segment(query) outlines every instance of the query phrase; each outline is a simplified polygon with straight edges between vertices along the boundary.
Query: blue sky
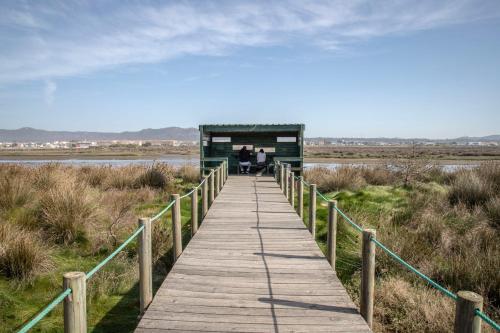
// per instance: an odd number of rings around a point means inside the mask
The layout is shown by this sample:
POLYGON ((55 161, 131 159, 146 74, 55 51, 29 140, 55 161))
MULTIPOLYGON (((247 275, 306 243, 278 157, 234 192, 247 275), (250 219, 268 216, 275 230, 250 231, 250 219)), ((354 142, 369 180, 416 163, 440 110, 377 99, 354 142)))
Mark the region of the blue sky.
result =
POLYGON ((471 0, 393 1, 193 1, 168 2, 107 1, 2 1, 0 16, 0 128, 12 129, 26 126, 52 130, 79 130, 118 131, 175 126, 189 127, 204 123, 306 123, 307 136, 404 137, 450 138, 465 135, 476 136, 500 133, 500 2, 471 0))

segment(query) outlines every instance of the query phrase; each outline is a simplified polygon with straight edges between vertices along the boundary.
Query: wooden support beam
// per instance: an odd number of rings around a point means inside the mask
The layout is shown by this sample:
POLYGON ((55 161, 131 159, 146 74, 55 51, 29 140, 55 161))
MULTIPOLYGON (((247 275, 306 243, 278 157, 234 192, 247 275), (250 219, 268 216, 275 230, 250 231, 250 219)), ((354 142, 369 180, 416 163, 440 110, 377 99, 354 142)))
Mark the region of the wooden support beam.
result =
POLYGON ((204 176, 204 181, 202 185, 202 218, 204 218, 208 211, 208 182, 209 184, 208 176, 204 176))
POLYGON ((195 235, 198 229, 198 189, 194 188, 192 193, 191 194, 191 236, 195 235))
POLYGON ((87 333, 87 321, 86 298, 86 276, 84 272, 68 272, 63 275, 63 290, 70 288, 72 292, 64 300, 64 333, 87 333))
POLYGON ((172 211, 173 239, 173 247, 174 263, 178 258, 182 253, 182 235, 181 212, 181 202, 179 194, 173 194, 172 197, 174 203, 172 211))
POLYGON ((327 246, 327 258, 333 270, 337 270, 335 265, 336 261, 336 250, 337 228, 337 211, 335 208, 337 205, 337 201, 332 200, 328 202, 328 223, 327 246))
POLYGON ((303 210, 304 205, 303 203, 304 197, 303 199, 304 191, 303 180, 303 176, 299 176, 299 179, 297 183, 298 206, 297 209, 298 215, 302 218, 304 217, 303 210))
POLYGON ((373 318, 374 295, 375 279, 375 243, 370 240, 376 238, 376 231, 372 229, 364 229, 362 235, 362 258, 361 287, 360 308, 360 312, 370 328, 372 328, 373 318))
POLYGON ((149 218, 139 218, 138 225, 144 227, 138 238, 139 250, 139 273, 140 313, 143 314, 153 299, 152 284, 152 254, 151 221, 149 218))
POLYGON ((481 333, 481 319, 475 313, 476 308, 482 312, 483 306, 483 297, 473 292, 467 291, 458 291, 457 296, 455 318, 454 333, 481 333))
POLYGON ((308 223, 309 230, 313 238, 314 239, 315 239, 316 231, 316 188, 317 188, 316 184, 310 184, 309 187, 309 225, 308 223))

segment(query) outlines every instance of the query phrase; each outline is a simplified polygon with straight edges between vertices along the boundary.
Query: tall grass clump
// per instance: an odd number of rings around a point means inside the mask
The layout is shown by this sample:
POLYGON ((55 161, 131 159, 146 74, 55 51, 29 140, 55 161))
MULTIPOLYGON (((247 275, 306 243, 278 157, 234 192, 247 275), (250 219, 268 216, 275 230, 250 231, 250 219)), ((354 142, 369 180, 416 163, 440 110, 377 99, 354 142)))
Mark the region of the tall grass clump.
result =
POLYGON ((475 172, 471 171, 460 171, 456 176, 451 185, 448 196, 450 203, 454 205, 462 203, 471 208, 486 203, 490 198, 492 194, 492 188, 490 183, 475 172))
POLYGON ((22 206, 27 203, 30 199, 32 195, 32 191, 29 184, 24 177, 15 177, 10 175, 4 174, 0 174, 0 210, 7 210, 16 207, 22 206))
POLYGON ((453 331, 453 322, 455 306, 452 301, 444 297, 435 290, 427 288, 421 285, 413 285, 403 279, 393 277, 380 281, 376 288, 374 315, 376 320, 374 330, 377 332, 408 332, 445 333, 453 331))
POLYGON ((44 193, 40 200, 41 217, 41 221, 45 231, 50 239, 59 244, 70 244, 79 239, 84 239, 87 227, 93 222, 95 206, 88 188, 84 185, 67 179, 66 181, 44 193))
POLYGON ((305 171, 304 176, 308 183, 316 184, 319 191, 326 192, 342 190, 356 190, 367 184, 359 169, 347 167, 341 167, 334 170, 322 167, 315 167, 305 171))
POLYGON ((177 170, 177 176, 183 180, 184 182, 191 183, 195 183, 199 182, 200 178, 200 170, 192 165, 187 164, 182 166, 177 170))
POLYGON ((38 274, 47 270, 50 266, 50 261, 46 249, 41 245, 37 235, 8 224, 9 223, 0 220, 0 272, 7 277, 13 279, 23 282, 32 282, 38 274))

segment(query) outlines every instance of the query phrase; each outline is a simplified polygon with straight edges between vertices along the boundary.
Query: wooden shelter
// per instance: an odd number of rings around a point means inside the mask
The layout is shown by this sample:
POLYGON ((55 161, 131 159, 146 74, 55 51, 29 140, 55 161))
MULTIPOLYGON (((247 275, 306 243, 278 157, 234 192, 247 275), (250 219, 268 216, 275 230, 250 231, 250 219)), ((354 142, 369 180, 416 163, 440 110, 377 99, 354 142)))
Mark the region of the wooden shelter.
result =
POLYGON ((235 124, 231 125, 221 124, 215 124, 213 125, 200 125, 200 166, 203 168, 208 168, 223 160, 228 161, 228 170, 230 174, 235 174, 238 170, 238 154, 240 149, 245 145, 251 152, 251 161, 252 165, 256 165, 256 154, 262 148, 266 153, 268 166, 272 170, 276 161, 280 161, 292 164, 292 170, 301 172, 303 166, 304 124, 235 124))

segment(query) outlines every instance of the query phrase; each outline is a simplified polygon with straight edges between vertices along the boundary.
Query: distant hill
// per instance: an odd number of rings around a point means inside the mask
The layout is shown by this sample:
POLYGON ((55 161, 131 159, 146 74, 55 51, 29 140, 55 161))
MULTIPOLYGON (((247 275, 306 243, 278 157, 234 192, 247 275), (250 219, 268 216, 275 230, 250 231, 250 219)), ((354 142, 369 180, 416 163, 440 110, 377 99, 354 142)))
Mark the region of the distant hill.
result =
POLYGON ((27 127, 14 130, 6 130, 0 129, 0 142, 41 142, 64 141, 79 141, 84 140, 97 141, 120 140, 175 140, 194 141, 199 139, 199 131, 195 128, 191 128, 169 127, 157 129, 145 129, 138 131, 129 131, 116 133, 110 132, 58 131, 48 131, 27 127))
MULTIPOLYGON (((194 141, 199 140, 199 132, 197 128, 192 128, 170 127, 155 129, 145 129, 138 131, 112 132, 58 131, 49 131, 25 127, 14 130, 8 130, 0 129, 0 142, 41 142, 64 141, 79 141, 83 140, 96 141, 125 140, 171 140, 194 141)), ((402 138, 346 138, 325 137, 305 138, 310 141, 321 141, 319 140, 332 141, 363 142, 368 144, 380 142, 391 143, 410 143, 414 142, 423 143, 428 142, 447 143, 488 142, 500 142, 500 135, 490 135, 482 137, 462 137, 451 139, 402 138)))

